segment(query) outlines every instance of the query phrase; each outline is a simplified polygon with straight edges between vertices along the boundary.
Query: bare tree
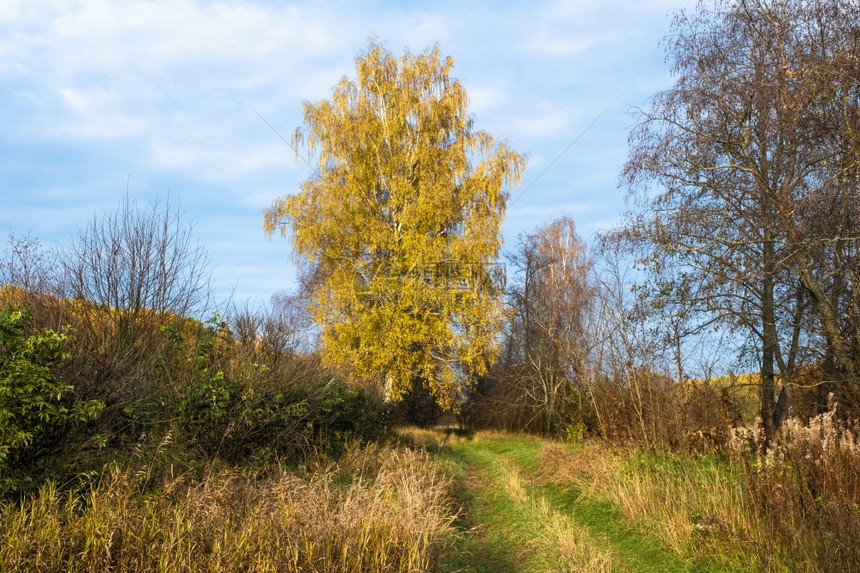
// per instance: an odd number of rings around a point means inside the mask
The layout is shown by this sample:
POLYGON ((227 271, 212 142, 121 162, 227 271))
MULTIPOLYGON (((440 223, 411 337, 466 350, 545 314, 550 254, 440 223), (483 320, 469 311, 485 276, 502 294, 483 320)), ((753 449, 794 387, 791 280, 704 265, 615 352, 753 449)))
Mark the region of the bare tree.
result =
POLYGON ((191 241, 192 226, 183 219, 179 210, 156 200, 148 210, 125 196, 114 213, 97 216, 79 232, 65 257, 66 286, 69 297, 78 301, 76 310, 77 326, 90 345, 89 368, 98 388, 117 394, 105 398, 123 399, 129 384, 143 381, 151 371, 154 359, 162 343, 158 328, 167 321, 200 315, 206 311, 210 293, 211 272, 206 250, 191 241))
POLYGON ((632 259, 619 244, 604 239, 599 240, 593 257, 594 265, 593 273, 594 297, 591 313, 590 337, 593 345, 588 357, 588 370, 591 375, 589 395, 602 435, 624 440, 631 439, 648 443, 655 443, 663 439, 667 429, 671 432, 670 418, 678 412, 669 396, 674 381, 670 378, 664 337, 654 335, 654 322, 646 311, 646 306, 635 288, 637 274, 632 266, 632 259))
MULTIPOLYGON (((856 244, 856 238, 844 235, 848 226, 829 227, 811 241, 807 223, 816 219, 827 188, 834 179, 833 158, 847 156, 839 146, 827 143, 834 133, 846 133, 852 106, 841 111, 824 104, 833 88, 818 71, 833 68, 843 49, 852 51, 835 31, 858 23, 856 1, 716 0, 711 8, 703 4, 693 13, 679 12, 667 47, 677 78, 674 87, 655 96, 630 138, 631 150, 623 175, 632 199, 645 209, 631 215, 619 236, 639 251, 642 263, 653 273, 646 287, 654 299, 672 300, 693 318, 692 330, 719 323, 750 335, 755 342, 761 379, 761 416, 766 435, 771 436, 783 412, 776 399, 778 373, 789 389, 804 332, 814 330, 808 318, 812 311, 843 370, 855 369, 833 316, 832 298, 828 300, 814 252, 829 244, 856 244), (840 127, 827 127, 821 116, 840 127)), ((837 202, 851 211, 857 208, 842 196, 837 202)))
POLYGON ((61 285, 61 273, 57 271, 56 253, 45 249, 38 239, 32 237, 28 234, 21 236, 10 233, 7 243, 0 248, 0 301, 4 304, 12 303, 27 306, 37 325, 59 331, 64 324, 62 320, 61 285))
POLYGON ((182 317, 200 314, 205 311, 209 302, 211 273, 208 257, 202 246, 194 244, 191 239, 192 226, 184 220, 178 208, 172 209, 169 203, 162 205, 158 200, 147 210, 125 196, 114 213, 96 217, 78 233, 68 255, 67 269, 70 295, 121 311, 134 313, 142 311, 173 314, 182 317))
POLYGON ((7 285, 22 289, 27 292, 35 294, 46 294, 53 291, 53 287, 56 283, 56 276, 51 271, 50 257, 45 251, 38 239, 32 238, 28 235, 20 236, 10 233, 8 240, 0 253, 0 286, 7 285))
POLYGON ((587 326, 592 296, 592 288, 589 281, 590 266, 584 244, 576 232, 574 221, 568 216, 562 216, 549 224, 521 237, 519 250, 510 258, 520 278, 509 292, 513 314, 505 351, 509 372, 507 383, 512 386, 514 397, 528 414, 524 425, 546 432, 555 431, 573 422, 581 421, 586 407, 583 402, 587 383, 586 359, 591 343, 587 330, 587 326))
POLYGON ((798 65, 808 72, 808 81, 813 84, 815 97, 805 108, 803 126, 811 141, 826 153, 817 170, 806 182, 808 186, 798 201, 796 215, 784 217, 792 252, 789 263, 809 297, 810 314, 814 320, 812 327, 823 341, 823 382, 819 387, 819 408, 828 408, 828 394, 835 393, 837 400, 860 412, 860 65, 860 1, 821 1, 812 5, 814 9, 804 30, 811 45, 798 65))
POLYGON ((254 309, 247 307, 233 310, 230 314, 230 323, 233 335, 246 350, 254 353, 266 363, 274 367, 297 354, 303 353, 308 354, 316 348, 316 342, 312 319, 307 309, 307 295, 301 294, 276 293, 266 307, 254 309))

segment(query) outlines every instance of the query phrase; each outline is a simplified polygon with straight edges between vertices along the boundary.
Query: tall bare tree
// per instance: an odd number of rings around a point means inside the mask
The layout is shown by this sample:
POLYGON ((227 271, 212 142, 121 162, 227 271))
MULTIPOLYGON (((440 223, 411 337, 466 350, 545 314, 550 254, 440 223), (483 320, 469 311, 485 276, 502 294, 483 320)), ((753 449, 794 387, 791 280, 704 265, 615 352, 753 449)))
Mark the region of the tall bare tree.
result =
POLYGON ((574 221, 568 216, 563 216, 521 237, 518 251, 510 257, 520 277, 510 292, 513 313, 506 347, 506 360, 510 369, 507 383, 514 385, 513 394, 527 413, 526 426, 546 432, 554 431, 582 418, 588 375, 586 368, 591 339, 588 330, 592 292, 589 276, 591 265, 587 258, 585 245, 576 232, 574 221))
MULTIPOLYGON (((740 0, 736 2, 717 0, 711 5, 702 4, 692 13, 678 12, 666 47, 677 79, 672 88, 655 96, 630 137, 630 154, 623 173, 632 200, 644 208, 631 216, 618 235, 640 250, 642 263, 652 272, 647 290, 653 298, 680 303, 695 321, 693 329, 720 322, 748 335, 754 341, 761 378, 761 416, 766 435, 771 436, 783 413, 776 400, 778 374, 788 391, 802 341, 816 331, 812 315, 842 371, 855 369, 827 287, 837 277, 845 277, 844 256, 835 275, 823 270, 818 251, 857 244, 846 224, 822 226, 811 236, 812 222, 821 220, 821 209, 835 203, 827 199, 829 188, 845 194, 845 175, 856 171, 856 157, 844 150, 856 121, 856 87, 846 71, 840 76, 849 86, 837 88, 841 104, 834 105, 833 76, 848 52, 856 55, 857 1, 740 0), (850 40, 843 39, 846 28, 854 30, 850 40)), ((836 199, 837 210, 856 213, 857 205, 843 195, 836 199)))

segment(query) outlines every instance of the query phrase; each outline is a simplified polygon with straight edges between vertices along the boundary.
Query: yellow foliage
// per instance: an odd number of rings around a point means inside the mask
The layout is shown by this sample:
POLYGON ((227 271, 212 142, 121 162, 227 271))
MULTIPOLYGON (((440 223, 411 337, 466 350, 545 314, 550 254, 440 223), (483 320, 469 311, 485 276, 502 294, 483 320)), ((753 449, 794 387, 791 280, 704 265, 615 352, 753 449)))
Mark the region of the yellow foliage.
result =
POLYGON ((381 45, 373 43, 356 61, 357 80, 341 79, 328 100, 304 104, 304 130, 296 130, 295 143, 318 155, 318 168, 298 194, 277 199, 265 215, 264 226, 267 233, 292 231, 295 250, 314 278, 311 311, 321 328, 325 359, 331 364, 349 368, 362 382, 385 380, 391 398, 400 399, 418 378, 425 382, 443 407, 454 408, 465 372, 482 375, 488 362, 497 352, 497 334, 501 325, 500 285, 493 278, 493 264, 500 247, 500 228, 508 195, 505 186, 519 182, 526 159, 485 132, 473 130, 464 87, 450 75, 454 60, 442 57, 438 47, 397 58, 381 45))

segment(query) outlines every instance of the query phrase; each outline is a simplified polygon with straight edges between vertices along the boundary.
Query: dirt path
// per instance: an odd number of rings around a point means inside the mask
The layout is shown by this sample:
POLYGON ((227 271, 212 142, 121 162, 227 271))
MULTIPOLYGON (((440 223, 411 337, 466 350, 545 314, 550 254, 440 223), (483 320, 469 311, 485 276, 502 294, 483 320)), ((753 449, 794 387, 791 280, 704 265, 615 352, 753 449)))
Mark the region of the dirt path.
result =
POLYGON ((591 572, 604 571, 635 572, 707 571, 716 570, 682 558, 662 545, 659 541, 624 523, 619 513, 608 503, 586 499, 573 485, 548 482, 538 476, 540 453, 545 443, 536 439, 503 437, 477 440, 457 438, 449 435, 439 452, 454 461, 459 469, 455 494, 463 508, 457 524, 463 533, 460 542, 445 563, 445 570, 501 573, 561 571, 591 572))

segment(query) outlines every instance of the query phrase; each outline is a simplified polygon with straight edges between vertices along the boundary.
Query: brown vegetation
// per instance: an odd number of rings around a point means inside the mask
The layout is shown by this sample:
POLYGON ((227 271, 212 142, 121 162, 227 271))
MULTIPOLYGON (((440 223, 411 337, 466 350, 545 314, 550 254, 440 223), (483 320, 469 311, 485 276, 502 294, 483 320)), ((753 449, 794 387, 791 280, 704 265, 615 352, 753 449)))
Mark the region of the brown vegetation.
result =
POLYGON ((281 468, 264 476, 235 470, 215 470, 203 480, 165 474, 157 489, 148 493, 140 470, 111 466, 91 489, 84 487, 61 491, 49 484, 19 502, 0 505, 0 527, 4 541, 0 550, 0 569, 11 572, 168 571, 331 571, 404 572, 433 570, 451 532, 452 515, 449 504, 447 476, 425 454, 397 448, 352 446, 338 464, 324 458, 309 461, 298 474, 281 468))

